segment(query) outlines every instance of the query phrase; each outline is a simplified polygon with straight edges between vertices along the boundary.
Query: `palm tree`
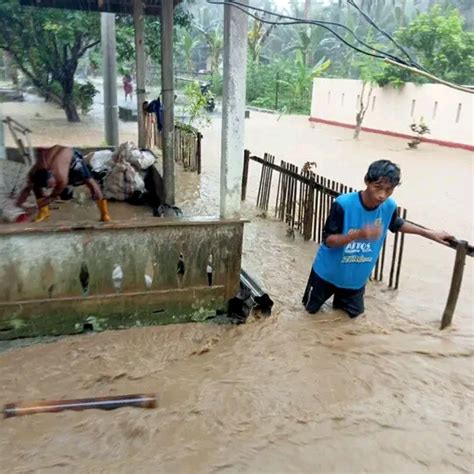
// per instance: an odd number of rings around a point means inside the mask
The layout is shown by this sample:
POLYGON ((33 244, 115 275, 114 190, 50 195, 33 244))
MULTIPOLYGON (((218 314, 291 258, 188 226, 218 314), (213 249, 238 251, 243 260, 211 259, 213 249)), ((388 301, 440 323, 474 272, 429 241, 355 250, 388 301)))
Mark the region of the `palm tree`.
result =
POLYGON ((199 42, 195 37, 194 39, 188 31, 184 30, 180 37, 179 43, 180 50, 183 56, 184 63, 185 69, 188 74, 192 73, 194 69, 193 57, 193 53, 194 49, 198 46, 199 42))

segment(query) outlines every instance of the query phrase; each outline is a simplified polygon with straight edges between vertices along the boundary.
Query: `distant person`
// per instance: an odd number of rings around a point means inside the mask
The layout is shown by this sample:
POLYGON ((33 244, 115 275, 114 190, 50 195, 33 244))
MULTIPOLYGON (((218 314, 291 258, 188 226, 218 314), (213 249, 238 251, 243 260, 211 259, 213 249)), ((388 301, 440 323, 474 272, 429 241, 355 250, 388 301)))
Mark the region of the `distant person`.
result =
POLYGON ((122 80, 123 81, 123 85, 125 100, 125 102, 129 96, 132 101, 133 87, 131 75, 127 73, 128 74, 125 74, 122 80))
POLYGON ((89 170, 81 155, 69 147, 56 145, 51 148, 38 148, 37 161, 30 170, 27 176, 27 181, 17 200, 17 205, 22 206, 32 190, 34 192, 39 210, 35 222, 40 222, 49 218, 49 204, 59 198, 67 199, 73 196, 68 185, 75 186, 86 185, 90 191, 92 199, 96 201, 103 222, 109 222, 111 219, 108 213, 107 203, 97 182, 92 178, 89 170), (45 187, 52 190, 49 196, 44 196, 45 187))
POLYGON ((377 261, 388 229, 392 231, 419 235, 448 246, 453 236, 446 232, 429 230, 403 220, 397 214, 397 206, 394 200, 390 197, 394 190, 400 183, 401 174, 399 166, 387 160, 380 160, 371 164, 365 177, 366 190, 340 195, 333 203, 323 231, 323 239, 313 264, 302 302, 309 313, 316 313, 329 298, 334 295, 333 305, 334 309, 342 309, 352 318, 364 313, 364 298, 365 286, 377 261))

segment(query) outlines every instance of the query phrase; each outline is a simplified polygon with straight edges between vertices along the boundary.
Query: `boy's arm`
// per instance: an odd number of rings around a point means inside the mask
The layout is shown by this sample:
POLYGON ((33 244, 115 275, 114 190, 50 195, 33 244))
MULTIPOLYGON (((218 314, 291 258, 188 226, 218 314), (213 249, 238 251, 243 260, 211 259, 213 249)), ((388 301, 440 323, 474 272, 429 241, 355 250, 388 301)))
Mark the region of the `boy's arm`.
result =
POLYGON ((31 183, 27 182, 27 183, 22 189, 17 199, 16 204, 19 207, 21 207, 29 196, 32 189, 31 183))
POLYGON ((426 238, 442 244, 449 246, 449 241, 455 238, 454 236, 444 231, 435 231, 430 229, 424 228, 410 222, 405 221, 401 227, 400 227, 399 231, 408 234, 412 234, 419 235, 426 238))
POLYGON ((381 229, 376 226, 369 226, 347 234, 333 234, 327 237, 325 244, 329 247, 333 247, 335 248, 342 247, 356 240, 376 240, 380 238, 381 234, 381 229))
POLYGON ((323 230, 323 242, 328 247, 337 248, 342 247, 356 240, 365 239, 370 240, 379 238, 381 234, 380 228, 370 226, 347 234, 343 234, 344 209, 336 202, 334 202, 331 209, 323 230))
POLYGON ((29 196, 30 192, 33 190, 33 186, 32 177, 38 168, 38 164, 34 164, 31 168, 28 173, 26 178, 26 182, 19 195, 17 199, 16 204, 17 206, 21 207, 26 200, 29 196))
POLYGON ((61 194, 67 185, 67 183, 62 180, 58 180, 50 195, 46 197, 44 197, 38 200, 38 207, 43 207, 48 205, 56 200, 61 194))

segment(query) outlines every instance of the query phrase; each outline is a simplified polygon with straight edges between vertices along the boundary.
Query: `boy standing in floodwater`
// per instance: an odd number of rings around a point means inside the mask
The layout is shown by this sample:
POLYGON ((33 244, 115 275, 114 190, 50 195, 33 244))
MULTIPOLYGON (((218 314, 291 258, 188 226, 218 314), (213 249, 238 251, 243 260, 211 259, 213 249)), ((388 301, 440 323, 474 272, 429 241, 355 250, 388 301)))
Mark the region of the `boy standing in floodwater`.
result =
POLYGON ((365 286, 377 261, 388 229, 392 231, 419 235, 448 246, 453 236, 445 232, 426 229, 405 221, 397 215, 397 205, 391 196, 401 177, 400 168, 389 160, 378 160, 370 165, 365 178, 366 190, 341 195, 334 201, 323 231, 323 239, 313 264, 302 302, 308 312, 312 314, 318 312, 324 302, 334 295, 333 308, 346 311, 352 319, 364 312, 364 300, 365 286))

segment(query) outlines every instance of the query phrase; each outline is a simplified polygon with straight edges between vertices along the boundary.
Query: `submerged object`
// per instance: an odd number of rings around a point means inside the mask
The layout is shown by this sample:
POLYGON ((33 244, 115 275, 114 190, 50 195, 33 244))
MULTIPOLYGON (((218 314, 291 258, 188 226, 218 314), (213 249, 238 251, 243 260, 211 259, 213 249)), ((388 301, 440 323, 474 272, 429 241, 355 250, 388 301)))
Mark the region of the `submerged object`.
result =
POLYGON ((28 402, 10 403, 5 405, 3 409, 4 418, 41 413, 54 413, 69 410, 81 411, 88 409, 112 410, 123 407, 130 406, 144 408, 156 408, 157 404, 157 397, 153 394, 132 394, 127 395, 100 397, 80 399, 28 402))
POLYGON ((238 294, 228 302, 228 317, 236 324, 240 324, 245 323, 251 311, 255 310, 259 311, 262 315, 269 316, 271 312, 274 303, 267 293, 245 270, 241 269, 240 280, 240 289, 238 294))

